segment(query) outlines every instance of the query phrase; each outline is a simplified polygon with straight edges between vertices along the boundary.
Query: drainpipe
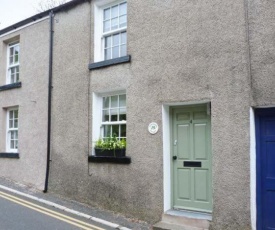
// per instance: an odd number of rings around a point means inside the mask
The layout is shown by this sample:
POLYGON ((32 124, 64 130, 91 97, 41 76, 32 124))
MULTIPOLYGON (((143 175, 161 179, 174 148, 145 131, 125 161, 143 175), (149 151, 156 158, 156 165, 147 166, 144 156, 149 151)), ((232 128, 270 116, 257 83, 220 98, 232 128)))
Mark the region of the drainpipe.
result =
POLYGON ((49 15, 50 19, 49 23, 50 27, 50 34, 49 53, 49 73, 48 92, 48 122, 47 141, 47 155, 45 183, 43 192, 46 193, 48 189, 49 170, 50 168, 50 158, 51 138, 51 108, 52 88, 52 72, 53 52, 53 32, 54 34, 53 27, 53 18, 54 16, 53 11, 50 11, 49 15))

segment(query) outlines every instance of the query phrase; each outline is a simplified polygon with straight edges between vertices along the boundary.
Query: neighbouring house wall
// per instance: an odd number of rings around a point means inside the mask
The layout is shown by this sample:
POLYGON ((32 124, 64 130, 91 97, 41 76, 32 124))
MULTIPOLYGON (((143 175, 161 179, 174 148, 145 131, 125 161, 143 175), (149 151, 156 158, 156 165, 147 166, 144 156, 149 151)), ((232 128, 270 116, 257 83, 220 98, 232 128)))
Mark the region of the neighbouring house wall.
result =
POLYGON ((266 1, 261 1, 249 0, 249 39, 251 55, 251 69, 253 92, 253 106, 275 106, 275 93, 274 89, 275 81, 275 32, 274 27, 275 21, 274 14, 275 10, 275 6, 274 2, 266 1))
POLYGON ((50 190, 74 199, 116 211, 154 223, 160 219, 163 212, 163 188, 162 107, 163 103, 211 101, 212 109, 213 196, 213 216, 212 229, 250 229, 249 132, 250 84, 247 32, 244 2, 240 0, 232 1, 185 1, 179 0, 163 1, 159 0, 143 1, 128 0, 128 24, 127 28, 128 40, 128 52, 132 57, 132 62, 88 72, 88 63, 93 61, 93 7, 85 3, 65 13, 59 13, 55 16, 54 55, 52 154, 50 190), (126 89, 127 99, 127 155, 131 157, 132 163, 128 165, 104 164, 88 163, 87 158, 92 149, 92 113, 92 94, 126 89), (148 124, 154 120, 161 126, 157 135, 150 135, 147 130, 148 124))
POLYGON ((90 45, 91 41, 90 26, 90 3, 84 3, 70 10, 55 14, 54 21, 54 32, 53 65, 52 117, 51 148, 51 163, 50 168, 49 191, 53 191, 71 198, 78 200, 82 200, 83 191, 87 191, 88 165, 88 102, 89 74, 88 65, 90 57, 90 45))
POLYGON ((46 165, 47 129, 47 113, 48 87, 48 70, 49 38, 49 23, 48 19, 19 30, 0 37, 0 85, 6 85, 7 63, 7 44, 15 38, 20 40, 20 81, 23 87, 0 92, 0 123, 2 128, 0 130, 0 152, 6 152, 6 129, 7 113, 4 108, 15 106, 19 106, 19 159, 10 159, 0 158, 0 175, 11 180, 36 187, 40 189, 44 188, 46 165))

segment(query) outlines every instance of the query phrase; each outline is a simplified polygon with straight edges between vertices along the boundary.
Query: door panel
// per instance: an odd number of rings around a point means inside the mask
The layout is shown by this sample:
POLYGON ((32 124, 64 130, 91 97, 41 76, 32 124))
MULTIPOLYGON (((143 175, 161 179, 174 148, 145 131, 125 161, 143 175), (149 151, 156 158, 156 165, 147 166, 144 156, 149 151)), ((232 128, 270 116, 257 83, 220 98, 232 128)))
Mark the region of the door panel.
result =
POLYGON ((178 181, 178 190, 179 198, 181 199, 190 200, 191 198, 191 190, 190 192, 191 186, 191 173, 190 169, 178 169, 178 176, 179 174, 178 181), (187 185, 189 186, 186 186, 187 185))
POLYGON ((195 169, 195 201, 201 201, 208 202, 209 195, 208 194, 208 170, 195 169))
POLYGON ((275 229, 275 109, 260 109, 256 111, 256 126, 257 144, 256 142, 257 150, 257 211, 257 229, 268 230, 275 229))
POLYGON ((195 154, 194 158, 197 159, 207 159, 207 129, 206 124, 194 124, 194 154, 195 154))
POLYGON ((206 106, 191 106, 180 109, 173 109, 173 141, 172 139, 173 156, 177 157, 172 161, 173 167, 173 183, 172 187, 173 191, 173 208, 180 209, 193 210, 207 212, 212 212, 212 182, 211 143, 210 117, 206 111, 206 106))
POLYGON ((178 158, 181 159, 187 159, 191 156, 189 156, 190 152, 189 150, 190 148, 189 141, 190 133, 190 129, 189 124, 185 124, 183 125, 178 125, 177 130, 178 128, 177 136, 178 134, 178 140, 182 140, 180 141, 178 141, 178 148, 182 150, 178 152, 178 158))

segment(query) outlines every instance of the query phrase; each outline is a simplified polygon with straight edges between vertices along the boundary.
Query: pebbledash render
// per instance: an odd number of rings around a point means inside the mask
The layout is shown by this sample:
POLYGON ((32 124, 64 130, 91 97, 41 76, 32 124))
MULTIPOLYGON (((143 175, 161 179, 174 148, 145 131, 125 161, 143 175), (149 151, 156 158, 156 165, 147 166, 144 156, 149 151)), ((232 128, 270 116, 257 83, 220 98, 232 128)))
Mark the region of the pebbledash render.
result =
POLYGON ((274 228, 275 202, 274 188, 275 140, 275 37, 274 20, 275 3, 271 1, 239 0, 220 1, 154 0, 74 0, 0 30, 0 160, 0 176, 21 183, 89 204, 149 222, 157 229, 187 228, 257 230, 274 228), (96 141, 100 139, 106 140, 110 135, 127 142, 125 156, 99 156, 94 149, 96 141))

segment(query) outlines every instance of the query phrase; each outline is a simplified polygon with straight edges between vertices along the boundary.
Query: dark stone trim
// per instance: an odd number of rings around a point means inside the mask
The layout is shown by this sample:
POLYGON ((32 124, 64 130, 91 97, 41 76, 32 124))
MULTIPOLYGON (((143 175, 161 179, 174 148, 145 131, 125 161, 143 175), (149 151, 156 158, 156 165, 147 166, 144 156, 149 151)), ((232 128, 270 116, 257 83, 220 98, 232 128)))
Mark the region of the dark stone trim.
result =
POLYGON ((93 156, 89 156, 88 159, 89 162, 98 163, 107 163, 124 164, 130 164, 131 162, 131 158, 129 157, 105 157, 93 156))
POLYGON ((4 153, 0 153, 0 158, 14 158, 19 159, 19 153, 10 153, 6 152, 4 153))
POLYGON ((21 82, 17 82, 17 83, 8 84, 6 85, 0 86, 0 91, 3 91, 11 89, 18 88, 22 87, 22 83, 21 82))
POLYGON ((126 56, 125 56, 113 59, 103 61, 99 62, 91 63, 89 65, 89 70, 93 70, 101 68, 110 66, 119 64, 123 63, 127 63, 131 61, 131 57, 132 56, 128 55, 126 56))

